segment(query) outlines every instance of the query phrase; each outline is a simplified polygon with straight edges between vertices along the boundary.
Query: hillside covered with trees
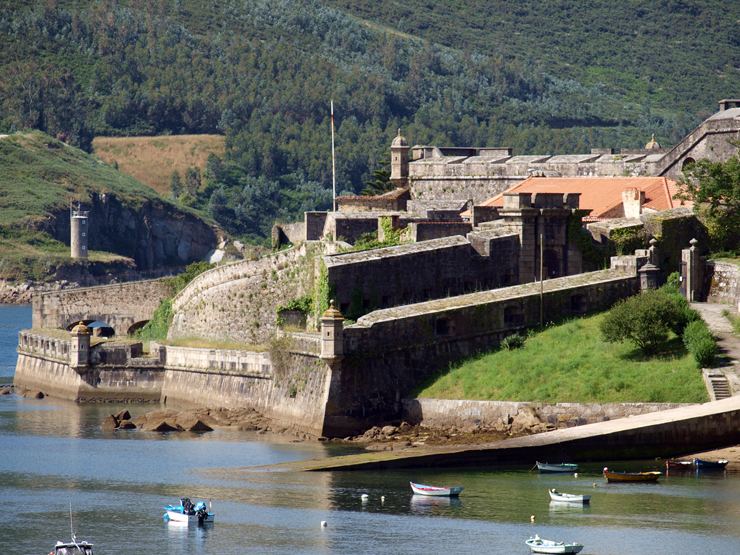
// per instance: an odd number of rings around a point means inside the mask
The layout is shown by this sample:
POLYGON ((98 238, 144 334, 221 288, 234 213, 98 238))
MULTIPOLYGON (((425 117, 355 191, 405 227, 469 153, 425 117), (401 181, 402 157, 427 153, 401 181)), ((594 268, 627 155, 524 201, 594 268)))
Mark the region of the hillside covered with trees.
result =
POLYGON ((277 1, 181 0, 114 1, 48 0, 42 3, 0 1, 0 133, 33 127, 89 151, 95 136, 119 136, 216 133, 227 137, 224 157, 212 156, 203 172, 175 193, 181 204, 208 212, 231 234, 255 242, 265 241, 274 220, 294 220, 303 210, 328 208, 331 198, 331 167, 329 101, 334 100, 336 119, 338 191, 358 194, 377 168, 399 126, 413 144, 511 146, 519 153, 587 152, 592 147, 640 147, 654 134, 663 145, 672 145, 715 109, 717 100, 740 90, 740 73, 736 67, 740 45, 734 22, 740 18, 740 7, 714 0, 688 4, 669 1, 626 8, 578 2, 517 3, 449 2, 442 6, 410 0, 401 5, 341 0, 281 0, 277 1))

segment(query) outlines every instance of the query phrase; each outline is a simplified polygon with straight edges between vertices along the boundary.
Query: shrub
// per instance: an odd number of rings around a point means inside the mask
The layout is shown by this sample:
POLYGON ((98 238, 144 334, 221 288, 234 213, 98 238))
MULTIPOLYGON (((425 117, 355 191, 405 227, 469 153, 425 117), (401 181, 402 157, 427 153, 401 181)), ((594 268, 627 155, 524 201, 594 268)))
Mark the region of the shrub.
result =
POLYGON ((618 302, 606 315, 602 321, 600 328, 604 340, 608 342, 619 343, 630 340, 647 354, 652 355, 656 353, 659 346, 669 338, 669 332, 678 327, 682 312, 681 304, 676 297, 661 290, 653 290, 618 302))
POLYGON ((705 322, 700 319, 689 324, 686 328, 683 335, 683 342, 687 349, 694 357, 700 367, 713 367, 716 363, 716 356, 718 353, 718 346, 714 337, 708 328, 705 322))
POLYGON ((508 350, 512 350, 523 347, 526 343, 527 337, 521 335, 515 334, 508 336, 501 341, 500 345, 508 350))

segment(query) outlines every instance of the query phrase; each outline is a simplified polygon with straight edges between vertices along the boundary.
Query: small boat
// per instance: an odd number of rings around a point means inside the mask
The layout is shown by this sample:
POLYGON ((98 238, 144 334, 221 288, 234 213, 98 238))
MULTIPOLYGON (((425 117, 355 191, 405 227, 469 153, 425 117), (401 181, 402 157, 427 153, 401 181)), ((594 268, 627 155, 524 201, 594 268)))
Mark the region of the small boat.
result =
POLYGON ((64 542, 58 541, 50 555, 93 555, 93 544, 85 541, 78 541, 74 532, 74 529, 72 515, 72 507, 70 502, 70 518, 71 538, 71 542, 64 542))
POLYGON ((678 470, 683 469, 687 470, 691 468, 693 462, 689 461, 680 461, 666 460, 666 469, 678 470))
POLYGON ((602 473, 608 482, 652 482, 657 481, 662 474, 663 473, 658 471, 642 472, 616 472, 610 471, 605 467, 602 473))
POLYGON ((409 482, 414 493, 415 494, 429 496, 438 496, 447 497, 458 496, 463 491, 464 487, 437 487, 409 482))
POLYGON ((553 489, 548 491, 552 501, 562 502, 577 503, 581 503, 585 504, 590 502, 591 495, 578 495, 558 492, 557 490, 553 489))
POLYGON ((694 457, 693 462, 694 466, 699 469, 724 469, 728 463, 728 460, 709 461, 705 461, 694 457))
POLYGON ((195 504, 188 498, 181 498, 181 505, 177 506, 170 505, 163 507, 167 511, 164 516, 165 520, 177 522, 198 523, 196 524, 210 523, 214 523, 214 514, 208 511, 204 502, 199 502, 195 504))
POLYGON ((575 542, 568 544, 561 542, 556 542, 542 539, 537 536, 531 538, 525 542, 531 549, 534 553, 555 554, 574 554, 578 553, 583 549, 584 545, 575 542))
POLYGON ((544 473, 549 472, 576 472, 578 468, 578 464, 569 464, 565 463, 557 464, 544 463, 536 462, 538 468, 540 472, 544 473))

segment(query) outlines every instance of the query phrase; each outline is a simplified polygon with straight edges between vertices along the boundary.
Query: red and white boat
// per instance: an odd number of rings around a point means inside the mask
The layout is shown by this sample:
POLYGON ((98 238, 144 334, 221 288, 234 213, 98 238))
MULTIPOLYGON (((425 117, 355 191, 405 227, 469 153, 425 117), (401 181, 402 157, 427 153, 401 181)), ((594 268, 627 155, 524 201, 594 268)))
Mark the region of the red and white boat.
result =
POLYGON ((688 470, 692 468, 692 461, 682 461, 666 460, 666 468, 675 470, 679 469, 683 469, 688 470))
POLYGON ((418 495, 432 496, 449 497, 458 496, 465 487, 437 487, 409 482, 414 493, 418 495))

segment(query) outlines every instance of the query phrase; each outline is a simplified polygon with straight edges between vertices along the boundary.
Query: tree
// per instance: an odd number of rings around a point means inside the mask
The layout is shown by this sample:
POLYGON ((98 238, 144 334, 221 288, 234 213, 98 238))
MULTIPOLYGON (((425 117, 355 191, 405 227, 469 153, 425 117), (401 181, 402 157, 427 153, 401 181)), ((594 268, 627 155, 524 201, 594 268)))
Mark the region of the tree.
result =
POLYGON ((620 343, 627 340, 632 342, 649 355, 655 355, 660 345, 668 339, 670 330, 678 328, 677 323, 684 318, 683 310, 672 296, 661 290, 653 290, 618 302, 605 316, 600 325, 600 330, 605 341, 612 343, 620 343))
POLYGON ((380 161, 381 168, 374 170, 372 173, 374 180, 364 182, 368 186, 362 190, 360 195, 371 196, 381 195, 393 191, 396 187, 394 183, 390 181, 391 171, 387 168, 391 165, 389 154, 386 153, 387 158, 380 161))
POLYGON ((178 171, 174 171, 172 174, 170 184, 171 194, 174 199, 177 199, 182 194, 183 188, 181 179, 180 175, 178 171))
POLYGON ((199 190, 201 186, 201 176, 199 168, 189 167, 185 173, 185 189, 191 196, 196 197, 199 190))
MULTIPOLYGON (((683 200, 692 200, 706 217, 707 230, 712 241, 714 249, 731 249, 737 247, 738 231, 740 227, 740 159, 736 156, 725 162, 712 162, 707 159, 702 159, 684 169, 684 177, 679 184, 680 190, 676 198, 683 200)), ((740 142, 732 142, 736 146, 740 146, 740 142)))

